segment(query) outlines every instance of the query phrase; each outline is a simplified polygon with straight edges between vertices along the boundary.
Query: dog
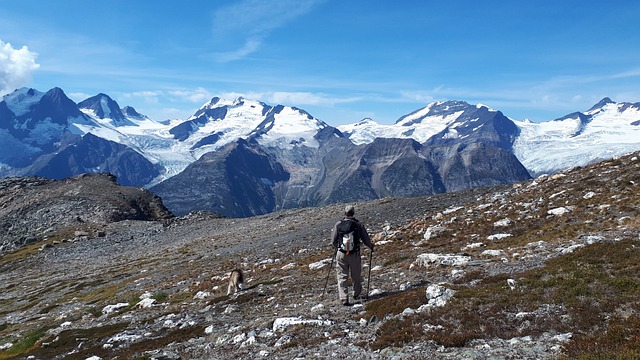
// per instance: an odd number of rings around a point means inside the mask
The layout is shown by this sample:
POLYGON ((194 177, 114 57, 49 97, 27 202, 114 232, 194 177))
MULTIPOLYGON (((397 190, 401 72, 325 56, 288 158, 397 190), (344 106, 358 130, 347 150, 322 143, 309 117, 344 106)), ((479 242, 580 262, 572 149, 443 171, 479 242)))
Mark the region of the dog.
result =
POLYGON ((243 272, 239 269, 234 269, 230 274, 228 284, 228 290, 227 295, 229 295, 233 292, 234 293, 239 291, 242 290, 243 286, 244 278, 243 272))

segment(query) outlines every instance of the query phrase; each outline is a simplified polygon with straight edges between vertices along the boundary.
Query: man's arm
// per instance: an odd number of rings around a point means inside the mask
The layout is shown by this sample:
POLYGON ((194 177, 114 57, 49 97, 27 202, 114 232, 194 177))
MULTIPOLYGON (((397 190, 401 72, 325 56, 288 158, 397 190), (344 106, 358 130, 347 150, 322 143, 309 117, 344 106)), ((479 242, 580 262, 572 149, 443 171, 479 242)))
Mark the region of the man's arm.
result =
POLYGON ((338 234, 337 227, 339 223, 338 221, 334 226, 332 230, 332 237, 331 235, 332 242, 332 246, 337 249, 339 247, 338 244, 337 237, 338 239, 338 234))
POLYGON ((362 223, 359 223, 359 232, 361 241, 373 251, 374 247, 374 246, 365 227, 362 223))

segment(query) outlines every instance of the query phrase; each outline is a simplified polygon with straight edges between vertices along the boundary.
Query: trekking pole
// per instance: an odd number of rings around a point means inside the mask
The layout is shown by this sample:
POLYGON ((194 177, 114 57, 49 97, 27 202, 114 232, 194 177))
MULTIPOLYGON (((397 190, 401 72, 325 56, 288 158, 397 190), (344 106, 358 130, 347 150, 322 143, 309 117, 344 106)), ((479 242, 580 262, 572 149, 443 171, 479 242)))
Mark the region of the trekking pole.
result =
POLYGON ((333 262, 336 256, 337 252, 337 249, 336 252, 333 253, 331 260, 331 264, 330 264, 328 273, 325 281, 325 285, 320 300, 322 300, 326 291, 330 274, 331 274, 331 270, 333 267, 333 262))
POLYGON ((373 250, 371 250, 370 254, 369 263, 369 267, 367 283, 367 289, 366 298, 368 301, 369 296, 370 282, 371 277, 372 259, 373 250))

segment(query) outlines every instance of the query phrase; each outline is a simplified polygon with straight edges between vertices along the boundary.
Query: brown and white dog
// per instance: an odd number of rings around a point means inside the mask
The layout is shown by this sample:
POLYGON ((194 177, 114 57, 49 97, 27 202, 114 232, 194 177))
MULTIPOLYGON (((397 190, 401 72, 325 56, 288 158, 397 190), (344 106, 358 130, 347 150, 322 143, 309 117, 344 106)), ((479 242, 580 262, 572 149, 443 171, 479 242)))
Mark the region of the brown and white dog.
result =
POLYGON ((243 272, 239 269, 234 269, 230 274, 228 284, 228 290, 227 295, 230 295, 233 291, 233 293, 237 292, 242 289, 244 280, 243 272))

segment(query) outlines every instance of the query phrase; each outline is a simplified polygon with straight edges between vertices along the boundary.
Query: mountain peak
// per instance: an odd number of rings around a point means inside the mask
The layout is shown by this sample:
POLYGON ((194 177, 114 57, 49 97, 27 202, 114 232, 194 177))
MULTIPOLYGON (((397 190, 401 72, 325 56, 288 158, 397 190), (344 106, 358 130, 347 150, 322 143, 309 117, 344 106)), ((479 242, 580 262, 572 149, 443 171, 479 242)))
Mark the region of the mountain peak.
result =
POLYGON ((17 116, 20 116, 28 112, 33 105, 39 102, 42 97, 45 94, 32 88, 23 87, 15 90, 15 91, 2 97, 2 99, 6 104, 9 109, 17 116))
POLYGON ((411 126, 415 124, 420 123, 425 119, 431 117, 437 117, 444 118, 465 110, 472 106, 468 103, 463 101, 453 100, 448 101, 441 101, 433 102, 422 108, 400 118, 396 122, 396 124, 404 126, 411 126))
POLYGON ((590 112, 601 109, 602 108, 606 105, 616 103, 608 97, 605 97, 586 112, 590 112))
POLYGON ((100 93, 77 104, 80 109, 85 109, 92 113, 99 119, 110 119, 113 121, 113 125, 130 125, 116 101, 104 93, 100 93))
POLYGON ((136 109, 130 106, 126 106, 121 109, 121 110, 124 115, 128 117, 141 120, 147 118, 146 116, 136 111, 136 109))

